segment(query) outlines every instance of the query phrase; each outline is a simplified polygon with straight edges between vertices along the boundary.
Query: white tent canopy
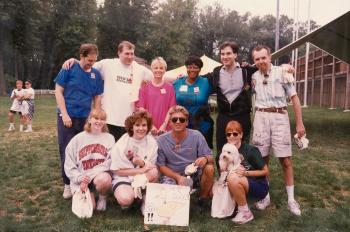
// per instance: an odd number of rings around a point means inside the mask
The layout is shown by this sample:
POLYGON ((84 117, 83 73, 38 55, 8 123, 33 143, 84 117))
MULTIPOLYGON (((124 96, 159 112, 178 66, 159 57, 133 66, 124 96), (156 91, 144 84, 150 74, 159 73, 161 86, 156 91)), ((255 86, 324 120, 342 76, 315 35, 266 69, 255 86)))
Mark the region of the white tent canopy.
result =
MULTIPOLYGON (((222 65, 222 64, 212 59, 211 59, 205 55, 202 55, 204 56, 200 57, 203 63, 203 66, 201 70, 200 75, 207 74, 208 72, 212 72, 215 67, 222 65)), ((180 76, 188 75, 187 74, 186 66, 185 65, 168 71, 164 74, 164 79, 169 80, 169 81, 177 79, 180 76)))

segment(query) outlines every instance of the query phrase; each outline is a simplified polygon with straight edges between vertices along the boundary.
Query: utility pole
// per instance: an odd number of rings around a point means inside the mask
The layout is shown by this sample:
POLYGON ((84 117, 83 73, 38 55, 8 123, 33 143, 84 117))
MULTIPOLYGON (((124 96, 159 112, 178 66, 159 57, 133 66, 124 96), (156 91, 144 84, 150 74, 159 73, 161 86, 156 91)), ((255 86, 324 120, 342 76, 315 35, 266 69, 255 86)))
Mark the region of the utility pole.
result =
MULTIPOLYGON (((276 22, 275 37, 275 53, 279 48, 279 0, 277 0, 277 4, 276 17, 276 22)), ((275 65, 278 65, 278 59, 275 60, 275 65)))
MULTIPOLYGON (((304 85, 304 96, 303 107, 307 107, 307 95, 308 77, 308 67, 309 49, 309 42, 307 42, 306 45, 305 63, 305 68, 304 85)), ((307 34, 311 33, 310 32, 310 16, 311 0, 309 0, 308 3, 308 29, 307 34)))

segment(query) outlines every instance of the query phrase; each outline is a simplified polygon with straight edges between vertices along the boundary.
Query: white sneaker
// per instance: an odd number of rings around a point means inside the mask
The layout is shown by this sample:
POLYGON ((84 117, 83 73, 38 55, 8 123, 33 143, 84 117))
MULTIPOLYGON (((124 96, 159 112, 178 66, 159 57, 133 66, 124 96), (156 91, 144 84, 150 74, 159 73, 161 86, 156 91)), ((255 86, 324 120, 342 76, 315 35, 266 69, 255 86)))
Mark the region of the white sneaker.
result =
POLYGON ((100 195, 99 197, 96 208, 97 211, 105 211, 106 209, 106 204, 107 204, 106 200, 106 196, 101 197, 100 195))
POLYGON ((30 128, 27 129, 22 132, 29 133, 34 131, 30 128))
POLYGON ((10 124, 8 131, 14 131, 15 129, 15 127, 11 125, 10 124))
POLYGON ((287 206, 290 212, 295 215, 298 216, 302 215, 301 214, 300 206, 299 203, 294 200, 295 201, 288 201, 288 206, 287 206))
POLYGON ((63 196, 64 199, 68 199, 72 197, 72 194, 71 189, 69 185, 65 185, 64 187, 63 196))
POLYGON ((255 203, 255 207, 259 210, 265 210, 270 204, 270 198, 268 194, 265 198, 255 203))
POLYGON ((254 217, 251 211, 249 209, 246 211, 239 211, 236 216, 232 219, 233 222, 237 224, 243 224, 248 222, 254 219, 254 217))

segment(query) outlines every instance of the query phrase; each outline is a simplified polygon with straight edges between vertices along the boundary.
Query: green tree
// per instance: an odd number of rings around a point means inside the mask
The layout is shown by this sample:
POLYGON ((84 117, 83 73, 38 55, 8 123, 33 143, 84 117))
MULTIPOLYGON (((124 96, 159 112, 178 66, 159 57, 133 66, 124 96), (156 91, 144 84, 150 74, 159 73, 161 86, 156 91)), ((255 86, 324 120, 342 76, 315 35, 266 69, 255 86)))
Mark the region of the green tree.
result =
POLYGON ((166 60, 170 69, 179 65, 182 65, 189 52, 189 46, 191 41, 192 31, 192 26, 195 22, 196 6, 198 0, 168 0, 167 2, 161 3, 157 12, 153 16, 151 20, 151 33, 149 33, 145 39, 144 44, 148 46, 145 47, 145 58, 149 60, 156 56, 163 56, 166 60))
MULTIPOLYGON (((99 17, 97 41, 100 52, 100 57, 104 58, 107 57, 114 57, 116 54, 116 45, 123 40, 127 40, 141 46, 142 50, 142 41, 149 32, 149 24, 150 18, 154 9, 154 0, 105 0, 104 6, 100 7, 98 12, 99 17)), ((137 48, 136 52, 138 52, 137 48)))

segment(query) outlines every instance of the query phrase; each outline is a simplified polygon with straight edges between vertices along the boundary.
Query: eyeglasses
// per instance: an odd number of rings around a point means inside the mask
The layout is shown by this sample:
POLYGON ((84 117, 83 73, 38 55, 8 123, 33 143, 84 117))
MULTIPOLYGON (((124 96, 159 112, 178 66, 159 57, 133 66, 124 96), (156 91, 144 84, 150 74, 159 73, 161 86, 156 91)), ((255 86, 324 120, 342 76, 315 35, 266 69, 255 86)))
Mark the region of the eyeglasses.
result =
POLYGON ((231 137, 233 135, 235 137, 236 137, 240 134, 238 132, 234 132, 230 133, 232 132, 227 132, 226 135, 227 137, 231 137))
POLYGON ((263 85, 267 85, 268 81, 267 83, 267 78, 270 76, 267 74, 264 75, 263 85))
POLYGON ((177 123, 179 121, 181 123, 185 123, 186 122, 186 118, 180 117, 175 117, 171 118, 172 123, 177 123))

